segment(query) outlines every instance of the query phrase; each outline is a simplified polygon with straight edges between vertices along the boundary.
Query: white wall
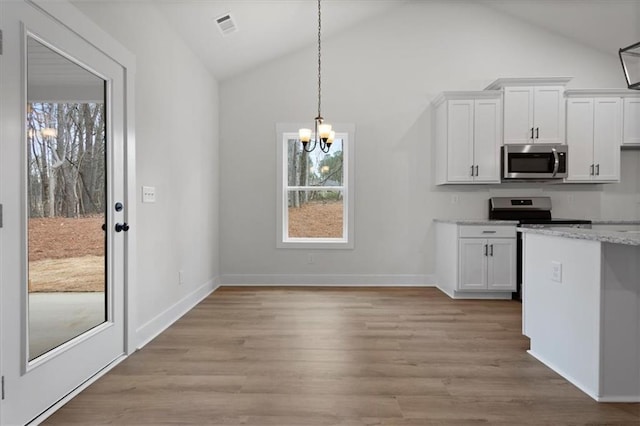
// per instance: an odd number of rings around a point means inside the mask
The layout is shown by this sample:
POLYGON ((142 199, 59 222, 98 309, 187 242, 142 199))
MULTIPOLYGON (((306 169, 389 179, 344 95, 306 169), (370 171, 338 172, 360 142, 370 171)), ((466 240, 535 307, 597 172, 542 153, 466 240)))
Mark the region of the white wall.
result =
POLYGON ((77 7, 136 55, 137 73, 135 77, 136 155, 138 201, 136 226, 138 246, 137 255, 138 266, 135 287, 136 303, 134 320, 138 331, 138 342, 143 342, 154 335, 214 286, 219 274, 218 200, 219 196, 218 103, 218 89, 216 80, 170 27, 153 5, 137 2, 75 2, 77 7), (141 204, 141 185, 155 186, 157 202, 153 204, 141 204), (184 285, 178 285, 178 270, 184 270, 184 285))
POLYGON ((574 76, 569 88, 623 88, 622 74, 617 56, 601 53, 481 5, 461 2, 412 2, 336 37, 323 40, 323 114, 329 122, 356 123, 355 250, 318 251, 313 265, 306 264, 306 251, 276 249, 276 216, 275 123, 310 121, 315 115, 316 89, 316 52, 312 46, 220 83, 221 125, 221 266, 223 282, 263 282, 290 277, 304 281, 332 282, 330 275, 360 275, 360 281, 382 277, 390 282, 421 279, 429 282, 434 271, 434 233, 431 221, 434 217, 487 218, 487 199, 492 195, 541 194, 552 196, 556 217, 640 218, 639 152, 622 152, 622 184, 554 186, 521 185, 434 187, 431 133, 430 100, 444 90, 481 90, 497 77, 574 76), (459 194, 459 203, 451 204, 452 194, 459 194))

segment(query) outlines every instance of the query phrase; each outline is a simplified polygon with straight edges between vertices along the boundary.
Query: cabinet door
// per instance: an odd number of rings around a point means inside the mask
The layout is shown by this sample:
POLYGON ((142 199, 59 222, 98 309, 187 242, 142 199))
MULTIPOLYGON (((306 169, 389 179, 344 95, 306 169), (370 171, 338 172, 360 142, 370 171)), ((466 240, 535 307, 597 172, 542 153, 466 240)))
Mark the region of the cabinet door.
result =
POLYGON ((624 105, 623 144, 640 144, 640 98, 624 98, 624 105))
POLYGON ((564 87, 560 86, 543 86, 534 88, 534 116, 533 120, 534 124, 534 143, 564 143, 565 124, 564 101, 564 87))
POLYGON ((622 114, 622 100, 619 98, 595 98, 594 103, 594 155, 595 173, 594 180, 599 181, 618 181, 620 178, 620 146, 622 142, 622 138, 621 134, 622 126, 621 120, 622 114))
POLYGON ((488 262, 487 287, 490 290, 516 290, 516 239, 488 239, 489 251, 488 262))
POLYGON ((459 238, 459 273, 458 290, 485 290, 487 287, 487 255, 486 255, 488 248, 486 239, 472 238, 459 238))
POLYGON ((501 115, 500 100, 496 99, 487 99, 485 100, 476 100, 474 108, 474 161, 477 173, 473 181, 486 183, 491 182, 500 183, 500 175, 501 115))
POLYGON ((448 102, 448 137, 447 180, 450 182, 469 182, 473 181, 471 170, 473 164, 473 128, 474 100, 456 100, 448 102))
POLYGON ((576 98, 567 100, 567 143, 569 148, 568 155, 568 174, 567 181, 591 181, 593 168, 594 164, 593 159, 593 132, 594 102, 592 98, 576 98))
POLYGON ((533 88, 529 87, 506 87, 504 91, 504 144, 527 144, 532 143, 533 113, 533 101, 534 97, 533 88))

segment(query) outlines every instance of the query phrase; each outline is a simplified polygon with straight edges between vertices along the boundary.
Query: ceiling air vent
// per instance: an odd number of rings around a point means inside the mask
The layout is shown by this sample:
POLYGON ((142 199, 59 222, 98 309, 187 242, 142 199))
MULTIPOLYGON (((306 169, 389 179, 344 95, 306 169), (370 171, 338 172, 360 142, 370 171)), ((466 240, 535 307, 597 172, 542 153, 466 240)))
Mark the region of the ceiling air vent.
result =
POLYGON ((216 18, 216 22, 219 29, 222 34, 226 36, 237 31, 237 27, 233 19, 229 13, 228 13, 216 18))

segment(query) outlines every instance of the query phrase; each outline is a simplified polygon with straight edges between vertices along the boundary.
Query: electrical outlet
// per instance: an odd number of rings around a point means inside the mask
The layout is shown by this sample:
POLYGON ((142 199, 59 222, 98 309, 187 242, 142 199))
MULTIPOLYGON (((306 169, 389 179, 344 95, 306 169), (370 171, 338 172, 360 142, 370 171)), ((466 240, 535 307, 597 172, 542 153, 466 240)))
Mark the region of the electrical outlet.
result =
POLYGON ((562 282, 562 263, 554 261, 552 261, 551 264, 551 280, 560 283, 562 282))
POLYGON ((183 285, 184 283, 184 272, 183 270, 179 270, 178 273, 178 283, 179 285, 183 285))
POLYGON ((310 264, 314 264, 314 257, 312 253, 309 253, 307 257, 307 263, 310 264))

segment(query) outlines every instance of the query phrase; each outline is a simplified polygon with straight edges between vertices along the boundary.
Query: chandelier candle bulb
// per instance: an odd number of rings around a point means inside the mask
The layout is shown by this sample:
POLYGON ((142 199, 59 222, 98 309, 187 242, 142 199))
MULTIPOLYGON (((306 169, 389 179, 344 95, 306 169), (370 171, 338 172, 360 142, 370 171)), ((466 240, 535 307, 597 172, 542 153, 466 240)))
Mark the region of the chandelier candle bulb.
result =
POLYGON ((332 130, 332 126, 329 124, 321 124, 318 126, 318 130, 319 136, 322 140, 326 142, 328 140, 332 130))
POLYGON ((310 141, 311 137, 311 129, 301 128, 303 129, 299 129, 299 135, 300 141, 304 143, 307 142, 307 143, 310 141))

